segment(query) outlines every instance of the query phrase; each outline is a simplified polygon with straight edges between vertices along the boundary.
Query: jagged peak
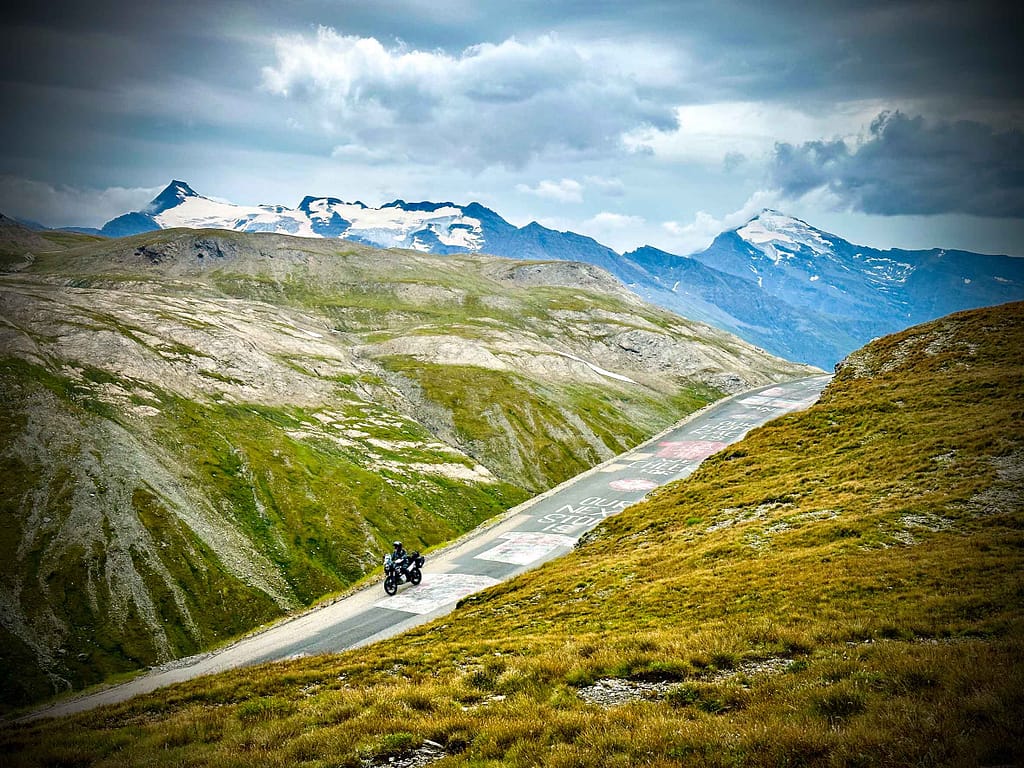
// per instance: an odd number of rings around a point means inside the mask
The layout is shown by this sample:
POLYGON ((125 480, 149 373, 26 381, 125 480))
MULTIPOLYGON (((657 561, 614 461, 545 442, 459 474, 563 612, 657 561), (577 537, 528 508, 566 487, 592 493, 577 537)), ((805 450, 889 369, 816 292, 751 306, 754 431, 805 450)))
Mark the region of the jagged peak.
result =
POLYGON ((155 214, 165 211, 178 205, 186 199, 192 197, 202 197, 192 189, 187 182, 179 180, 172 180, 162 192, 150 202, 144 212, 155 214))
POLYGON ((298 210, 309 212, 314 203, 322 203, 328 206, 336 206, 334 205, 356 207, 362 209, 366 209, 369 207, 360 201, 349 202, 337 197, 329 196, 316 196, 308 195, 303 198, 298 207, 298 210))
POLYGON ((691 255, 675 254, 649 244, 645 244, 630 251, 623 252, 622 257, 629 258, 653 254, 658 256, 689 260, 694 261, 691 255))
POLYGON ((325 196, 318 196, 306 195, 299 204, 298 209, 308 211, 313 203, 322 201, 329 205, 344 204, 344 202, 340 198, 325 196))
POLYGON ((474 201, 462 207, 462 210, 467 214, 471 212, 475 213, 482 212, 494 216, 498 216, 498 214, 493 210, 485 206, 478 202, 474 201))

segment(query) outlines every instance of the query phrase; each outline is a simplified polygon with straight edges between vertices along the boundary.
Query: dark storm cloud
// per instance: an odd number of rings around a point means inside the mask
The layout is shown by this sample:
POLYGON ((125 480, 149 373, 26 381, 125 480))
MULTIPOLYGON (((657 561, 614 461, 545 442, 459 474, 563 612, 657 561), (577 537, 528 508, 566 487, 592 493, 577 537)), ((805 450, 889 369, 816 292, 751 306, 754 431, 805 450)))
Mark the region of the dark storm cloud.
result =
POLYGON ((775 184, 787 194, 796 198, 818 188, 827 188, 846 205, 866 213, 886 215, 960 213, 991 217, 1024 217, 1024 133, 1020 130, 997 131, 979 122, 965 121, 928 123, 921 117, 910 118, 898 112, 881 114, 871 126, 869 139, 852 148, 842 141, 815 141, 796 146, 784 143, 777 145, 771 173, 775 184))
POLYGON ((1024 68, 1024 7, 1020 3, 950 0, 822 0, 810 4, 801 0, 779 0, 769 3, 732 0, 710 3, 699 0, 672 0, 632 3, 624 14, 620 2, 579 2, 554 4, 530 1, 524 15, 538 25, 572 18, 574 27, 596 34, 607 32, 673 41, 690 51, 700 77, 694 78, 694 97, 729 94, 741 99, 845 99, 874 97, 960 99, 1021 99, 1018 75, 1024 68))
POLYGON ((5 14, 0 60, 7 79, 115 78, 134 75, 157 78, 173 73, 201 72, 221 78, 252 71, 247 66, 254 37, 267 37, 267 32, 307 33, 323 25, 350 36, 375 37, 388 46, 399 40, 420 51, 442 48, 453 54, 475 44, 534 38, 554 31, 564 37, 624 42, 653 41, 689 52, 688 71, 679 73, 679 86, 693 102, 716 98, 829 100, 886 96, 951 99, 1021 99, 1016 74, 1024 69, 1022 3, 950 0, 842 0, 754 2, 750 0, 639 0, 625 7, 617 0, 517 0, 512 7, 503 0, 393 0, 384 4, 350 0, 310 0, 284 3, 266 0, 179 0, 169 3, 99 0, 90 3, 55 0, 44 3, 21 3, 5 14), (201 46, 200 41, 220 35, 217 44, 201 46))
MULTIPOLYGON (((942 0, 839 0, 754 2, 750 0, 639 0, 625 5, 619 0, 404 0, 177 0, 160 3, 129 0, 17 3, 0 20, 0 174, 90 188, 147 187, 194 159, 252 155, 253 175, 280 150, 311 163, 373 157, 398 169, 413 158, 424 167, 525 168, 538 160, 546 166, 526 185, 534 188, 552 162, 598 162, 667 169, 671 161, 640 142, 624 157, 621 138, 645 126, 672 133, 676 107, 745 102, 807 114, 817 120, 854 112, 860 100, 950 122, 968 118, 997 125, 973 145, 976 149, 1019 127, 1024 108, 1016 74, 1024 69, 1020 4, 942 0), (409 70, 360 71, 358 94, 340 97, 320 87, 316 69, 284 71, 279 42, 283 38, 312 38, 321 27, 349 39, 378 41, 397 63, 401 49, 443 66, 445 78, 407 77, 409 70), (266 69, 282 72, 283 89, 266 89, 266 69)), ((795 143, 776 168, 795 188, 815 178, 822 187, 834 182, 820 156, 843 150, 824 141, 813 151, 795 143)), ((879 202, 865 181, 857 204, 875 210, 944 209, 935 197, 878 187, 879 202)), ((735 153, 718 165, 737 176, 752 172, 762 158, 745 150, 746 163, 735 153)), ((983 165, 1002 191, 1016 170, 1012 158, 983 165)), ((936 156, 936 163, 952 163, 947 179, 968 165, 949 150, 936 156)), ((204 163, 211 177, 228 175, 232 169, 204 163)), ((809 135, 777 133, 772 139, 801 141, 809 135)), ((1019 210, 998 193, 998 210, 1019 210)), ((588 167, 577 174, 618 174, 588 167)), ((852 168, 853 158, 831 158, 852 168)))
POLYGON ((257 63, 251 59, 253 47, 244 41, 227 41, 217 7, 187 0, 172 3, 62 2, 20 4, 6 12, 0 30, 0 97, 6 112, 0 127, 0 172, 63 183, 100 187, 153 182, 151 175, 135 173, 135 166, 148 155, 127 153, 141 142, 152 142, 146 149, 154 156, 161 144, 178 144, 194 139, 208 122, 216 124, 226 98, 205 104, 202 98, 215 88, 222 94, 251 90, 257 63))

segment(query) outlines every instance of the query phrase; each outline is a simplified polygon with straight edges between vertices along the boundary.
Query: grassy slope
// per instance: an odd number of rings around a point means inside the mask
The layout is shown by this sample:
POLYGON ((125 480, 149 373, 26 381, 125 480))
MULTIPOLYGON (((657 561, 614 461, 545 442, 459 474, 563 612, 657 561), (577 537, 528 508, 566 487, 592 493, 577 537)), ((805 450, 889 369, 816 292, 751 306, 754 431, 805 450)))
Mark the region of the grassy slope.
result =
MULTIPOLYGON (((281 615, 282 608, 256 584, 239 580, 181 518, 176 497, 166 495, 168 483, 196 494, 221 512, 284 577, 284 596, 298 605, 351 585, 377 564, 376 552, 398 537, 421 549, 444 542, 527 496, 510 484, 474 485, 430 475, 373 471, 359 465, 366 460, 358 446, 348 449, 326 439, 290 437, 289 430, 301 430, 310 417, 300 409, 201 403, 149 388, 161 413, 142 428, 109 405, 94 399, 90 388, 35 366, 8 360, 0 363, 0 428, 9 436, 43 433, 39 451, 4 451, 0 463, 6 481, 0 494, 0 556, 18 569, 5 568, 5 578, 17 580, 16 593, 25 606, 50 606, 31 616, 45 633, 51 611, 68 623, 60 631, 63 657, 47 668, 77 686, 111 674, 132 670, 165 656, 143 602, 123 606, 123 593, 132 591, 108 550, 130 550, 134 570, 152 599, 157 621, 166 628, 166 644, 173 656, 187 655, 281 615), (84 496, 99 499, 103 529, 69 541, 84 496), (132 461, 160 463, 161 477, 135 472, 110 458, 127 453, 132 461), (125 511, 138 518, 138 531, 123 530, 125 511), (375 554, 367 560, 368 542, 375 554)), ((4 628, 0 648, 4 701, 23 704, 54 685, 36 665, 33 652, 4 628)), ((409 421, 400 436, 426 441, 430 435, 409 421)), ((438 457, 406 454, 392 457, 399 463, 438 457)), ((113 379, 101 372, 91 372, 92 378, 113 379)))
POLYGON ((16 765, 358 765, 366 757, 381 762, 430 738, 447 746, 444 765, 1012 765, 1024 761, 1022 577, 1024 510, 1019 492, 1024 458, 1024 381, 1019 350, 1024 348, 1024 304, 958 314, 873 343, 852 358, 813 409, 776 420, 705 463, 693 477, 608 521, 574 554, 465 601, 454 615, 389 642, 355 652, 223 674, 64 721, 8 730, 0 743, 16 765), (585 702, 578 693, 604 678, 667 683, 667 693, 607 709, 585 702))

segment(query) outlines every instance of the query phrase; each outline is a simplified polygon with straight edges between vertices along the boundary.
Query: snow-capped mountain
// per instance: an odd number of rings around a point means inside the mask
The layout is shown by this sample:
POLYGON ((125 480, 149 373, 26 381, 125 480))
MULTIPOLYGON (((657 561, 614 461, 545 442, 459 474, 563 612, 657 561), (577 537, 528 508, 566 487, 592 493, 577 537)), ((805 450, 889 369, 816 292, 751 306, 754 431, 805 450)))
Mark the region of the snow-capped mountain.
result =
POLYGON ((123 215, 107 223, 100 232, 104 235, 118 236, 174 227, 199 228, 216 228, 250 232, 273 232, 308 237, 330 237, 347 239, 382 247, 410 248, 433 253, 479 251, 484 241, 482 222, 464 208, 450 203, 424 203, 408 204, 400 199, 376 209, 357 201, 352 203, 331 197, 305 197, 295 210, 279 205, 242 206, 214 200, 198 194, 186 182, 175 180, 143 210, 123 215))
POLYGON ((718 324, 778 354, 827 367, 873 337, 889 333, 960 310, 1024 299, 1024 259, 952 250, 880 250, 854 244, 776 211, 765 210, 742 226, 720 234, 706 250, 689 256, 708 268, 732 277, 733 302, 719 298, 713 302, 720 308, 729 307, 733 322, 721 320, 718 324), (760 295, 760 302, 750 303, 743 296, 754 296, 754 287, 760 295))
POLYGON ((534 223, 518 228, 479 203, 467 204, 395 201, 377 208, 332 197, 305 197, 295 209, 279 205, 241 206, 204 197, 181 181, 174 181, 144 209, 111 220, 99 231, 106 236, 122 236, 171 227, 210 228, 346 239, 381 247, 405 248, 440 254, 479 252, 520 259, 555 259, 587 262, 608 270, 643 298, 678 313, 729 330, 777 355, 827 368, 872 338, 959 310, 1024 299, 1024 259, 936 249, 922 251, 880 250, 856 245, 775 210, 764 210, 740 227, 720 234, 706 250, 685 257, 646 247, 622 255, 588 237, 571 232, 558 232, 534 223))
POLYGON ((853 245, 839 237, 813 228, 805 222, 772 210, 765 210, 741 227, 721 235, 703 253, 693 255, 707 265, 728 273, 754 280, 769 293, 810 308, 827 312, 835 308, 836 302, 876 306, 880 294, 890 294, 898 301, 899 288, 914 271, 914 264, 903 257, 853 245))
POLYGON ((600 266, 617 274, 619 255, 591 238, 571 232, 557 232, 533 222, 521 228, 512 225, 495 212, 475 202, 468 204, 395 201, 374 209, 359 201, 350 203, 334 197, 305 197, 295 209, 277 205, 243 206, 213 200, 198 194, 186 182, 175 180, 142 210, 122 215, 106 223, 99 233, 108 236, 119 237, 173 227, 226 229, 249 232, 271 232, 309 237, 341 238, 379 247, 412 249, 439 254, 477 252, 522 259, 550 259, 582 261, 600 266))

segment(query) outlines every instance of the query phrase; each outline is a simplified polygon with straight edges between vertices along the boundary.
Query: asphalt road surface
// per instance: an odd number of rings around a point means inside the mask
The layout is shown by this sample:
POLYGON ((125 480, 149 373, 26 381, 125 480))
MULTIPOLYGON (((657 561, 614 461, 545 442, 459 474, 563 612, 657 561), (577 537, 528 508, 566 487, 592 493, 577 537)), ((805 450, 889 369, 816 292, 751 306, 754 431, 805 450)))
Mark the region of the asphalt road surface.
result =
POLYGON ((570 551, 580 537, 605 519, 642 499, 652 488, 688 476, 707 457, 743 437, 748 431, 784 413, 805 408, 815 402, 830 377, 820 376, 756 389, 713 404, 635 449, 606 462, 509 511, 498 520, 486 523, 436 553, 428 553, 421 585, 401 585, 396 595, 388 597, 377 582, 331 603, 284 620, 217 651, 179 660, 126 683, 69 699, 29 714, 21 720, 61 716, 124 700, 176 682, 237 667, 353 648, 383 639, 452 611, 461 599, 570 551))

